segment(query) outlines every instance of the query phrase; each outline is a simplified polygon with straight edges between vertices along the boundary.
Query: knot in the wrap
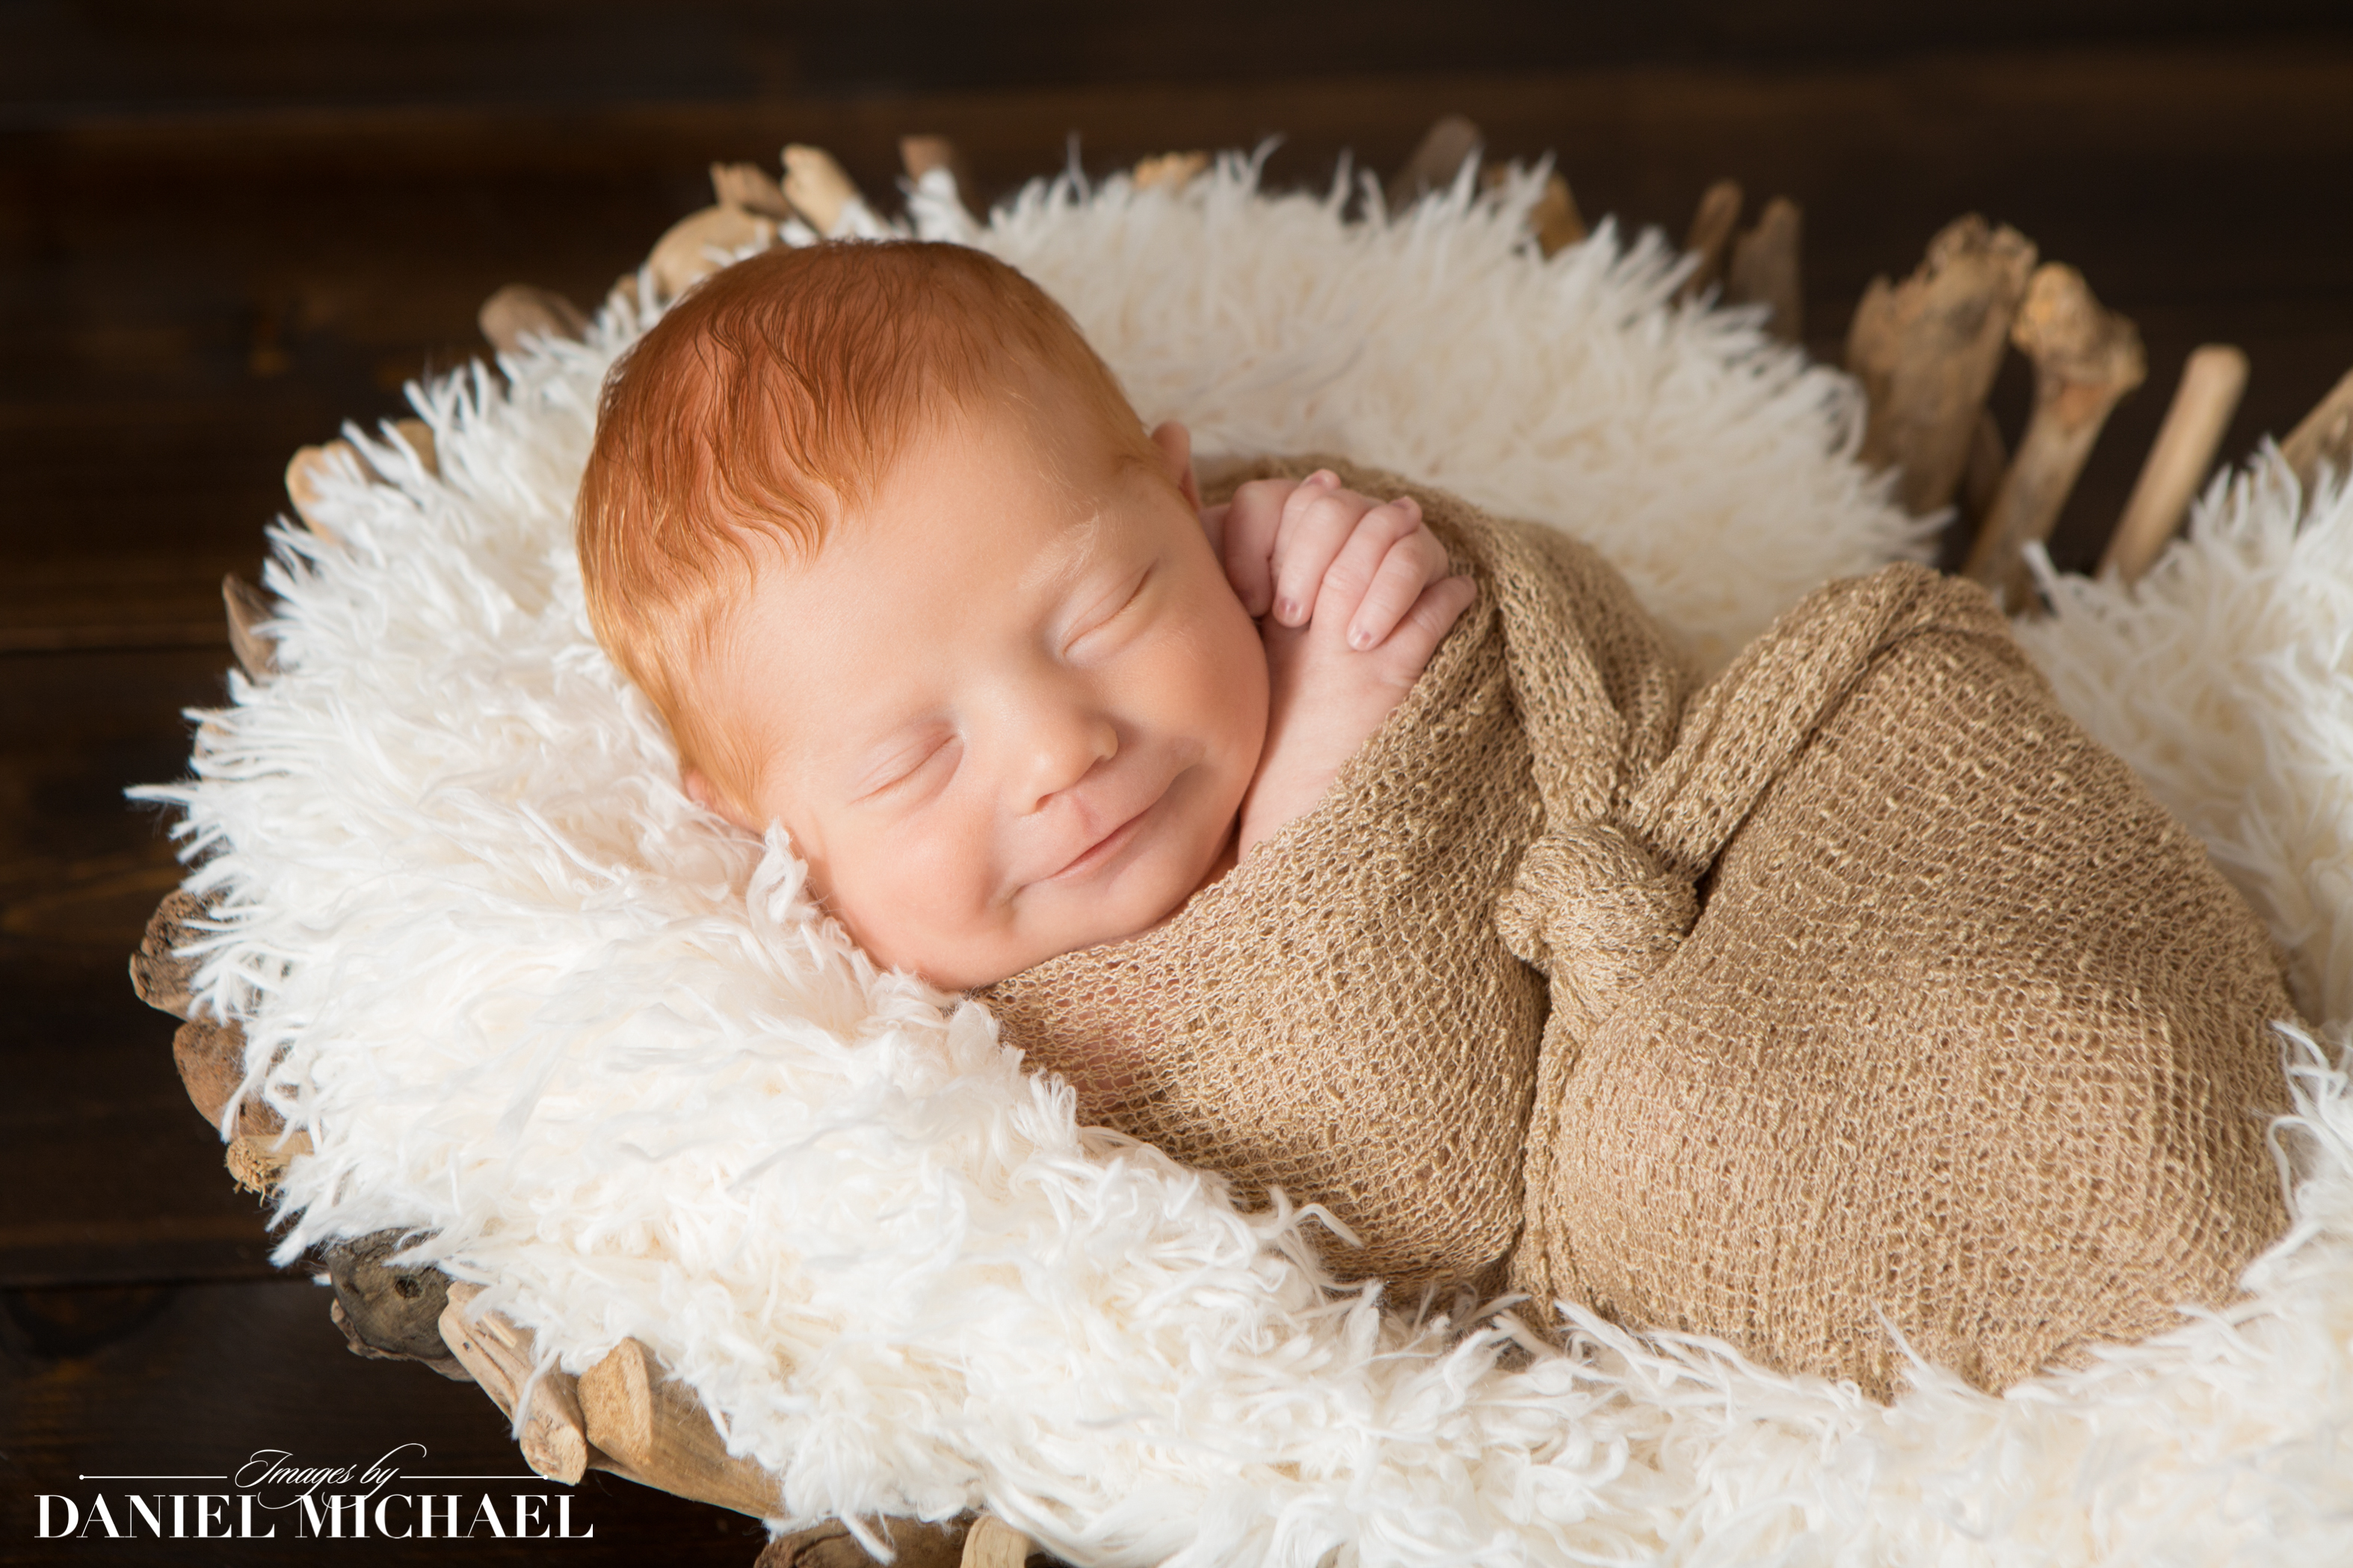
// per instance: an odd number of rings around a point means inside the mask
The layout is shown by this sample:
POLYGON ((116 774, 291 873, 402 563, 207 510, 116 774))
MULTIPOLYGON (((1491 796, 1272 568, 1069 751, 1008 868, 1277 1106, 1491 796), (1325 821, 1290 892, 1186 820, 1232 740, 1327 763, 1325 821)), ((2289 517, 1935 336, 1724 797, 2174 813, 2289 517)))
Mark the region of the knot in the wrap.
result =
POLYGON ((1692 883, 1613 825, 1594 820, 1549 830, 1530 844, 1496 910, 1498 931, 1514 954, 1548 975, 1557 1001, 1564 991, 1595 1021, 1608 1017, 1623 997, 1658 969, 1689 933, 1697 917, 1697 899, 1692 883))

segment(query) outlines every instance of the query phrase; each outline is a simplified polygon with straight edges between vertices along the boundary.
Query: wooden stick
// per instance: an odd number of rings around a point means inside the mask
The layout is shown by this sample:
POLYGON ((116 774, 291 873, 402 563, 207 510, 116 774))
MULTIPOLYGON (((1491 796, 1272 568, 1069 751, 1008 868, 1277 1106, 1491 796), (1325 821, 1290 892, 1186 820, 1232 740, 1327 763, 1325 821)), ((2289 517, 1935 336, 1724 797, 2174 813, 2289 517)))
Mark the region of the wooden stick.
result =
POLYGON ((2137 581, 2177 532, 2193 496, 2204 482, 2245 386, 2250 367, 2245 353, 2233 346, 2211 344, 2195 349, 2188 358, 2172 403, 2099 565, 2100 575, 2114 573, 2126 582, 2137 581))
POLYGON ((945 170, 954 183, 959 203, 968 213, 975 211, 976 186, 964 154, 951 139, 938 134, 902 135, 899 145, 902 166, 910 182, 920 183, 923 176, 934 169, 945 170))
MULTIPOLYGON (((174 1033, 174 1059, 192 1103, 215 1127, 244 1078, 244 1039, 238 1025, 192 1018, 174 1033)), ((233 1136, 225 1150, 224 1164, 239 1188, 265 1197, 276 1187, 292 1159, 312 1152, 307 1131, 284 1132, 282 1118, 266 1103, 249 1098, 239 1106, 233 1136)))
POLYGON ((244 1075, 242 1034, 238 1025, 192 1018, 183 1024, 173 1037, 174 1061, 190 1101, 207 1122, 216 1125, 244 1075))
POLYGON ((666 1377, 641 1342, 628 1339, 578 1380, 589 1442, 626 1468, 626 1474, 663 1489, 757 1517, 773 1517, 782 1511, 782 1482, 753 1461, 730 1455, 710 1415, 690 1389, 666 1377))
POLYGON ((1802 229, 1802 211, 1793 201, 1777 196, 1767 203, 1756 226, 1742 233, 1734 244, 1725 279, 1725 297, 1736 303, 1758 303, 1767 306, 1767 329, 1778 338, 1793 344, 1801 339, 1803 302, 1800 268, 1802 229))
POLYGON ((1165 188, 1178 191, 1208 169, 1209 158, 1206 152, 1190 151, 1165 153, 1142 159, 1134 166, 1131 178, 1137 189, 1165 188))
POLYGON ((277 1188, 292 1160, 313 1152, 307 1131, 297 1131, 290 1134, 250 1134, 235 1137, 227 1147, 224 1163, 237 1185, 257 1196, 267 1197, 277 1188))
POLYGON ((339 537, 321 521, 318 509, 321 484, 334 466, 347 459, 365 472, 365 465, 360 461, 356 449, 348 442, 339 439, 321 445, 301 447, 289 460, 283 482, 298 518, 314 533, 333 542, 339 537))
POLYGON ((1933 239, 1923 265, 1899 287, 1875 278, 1857 308, 1847 346, 1847 367, 1864 385, 1869 413, 1860 458, 1867 466, 1897 470, 1896 496, 1907 512, 1923 517, 1947 504, 1954 493, 2036 258, 2033 245, 2010 227, 1992 230, 1973 214, 1949 226, 1933 239))
POLYGON ((961 1568, 1022 1568, 1035 1546, 1025 1534, 1011 1528, 995 1516, 984 1513, 976 1518, 965 1538, 961 1557, 961 1568))
POLYGON ((828 1521, 817 1527, 771 1538, 757 1556, 753 1568, 868 1568, 873 1560, 838 1521, 828 1521))
POLYGON ((1568 184, 1560 174, 1548 174, 1544 191, 1527 215, 1526 225, 1535 235, 1544 255, 1548 258, 1587 237, 1588 230, 1568 184))
POLYGON ((1699 258, 1697 265, 1678 289, 1678 300, 1694 299, 1722 277, 1726 252, 1738 220, 1744 199, 1744 190, 1736 181, 1722 179, 1708 187, 1701 198, 1683 248, 1699 258))
POLYGON ((420 419, 408 416, 393 422, 392 429, 411 447, 424 471, 438 474, 438 447, 431 427, 420 419))
MULTIPOLYGON (((333 542, 338 537, 318 514, 321 488, 337 465, 348 461, 364 479, 381 479, 352 443, 339 438, 319 445, 302 447, 289 459, 284 477, 285 488, 298 518, 316 535, 333 542)), ((427 471, 438 472, 438 448, 430 427, 422 420, 411 417, 394 422, 393 428, 411 447, 427 471)), ((502 289, 483 306, 484 316, 508 289, 502 289)), ((562 299, 543 290, 531 290, 554 300, 562 299)), ((578 312, 565 300, 564 305, 578 320, 578 312)))
POLYGON ((1465 161, 1476 155, 1483 139, 1476 124, 1461 114, 1446 114, 1433 122, 1404 165, 1388 183, 1385 193, 1387 208, 1391 216, 1400 213, 1430 190, 1446 188, 1456 179, 1465 161))
POLYGON ((2012 331, 2013 342, 2035 363, 2035 399, 2031 419, 1985 525, 1973 546, 1966 571, 2015 611, 2031 603, 2031 583, 2022 552, 2028 544, 2046 540, 2109 413, 2116 402, 2143 381, 2147 365, 2137 331, 2128 320, 2102 309, 2075 268, 2053 262, 2037 268, 2012 331))
POLYGON ((326 1247, 323 1261, 335 1299, 335 1318, 360 1353, 385 1358, 434 1362, 448 1361, 452 1353, 439 1331, 439 1320, 448 1302, 449 1278, 430 1265, 398 1266, 386 1261, 410 1241, 409 1232, 393 1229, 338 1241, 326 1247))
POLYGON ((1981 410, 1973 429, 1957 499, 1959 514, 1973 539, 1980 530, 1999 493, 2010 460, 2007 446, 1989 410, 1981 410))
POLYGON ((2282 454, 2302 487, 2308 491, 2324 463, 2342 473, 2353 465, 2353 372, 2349 372, 2281 444, 2282 454))
POLYGON ((764 246, 773 242, 776 230, 776 221, 725 205, 706 207, 678 222, 659 238, 647 260, 659 295, 671 300, 723 264, 721 258, 752 246, 764 246))
POLYGON ((362 1334, 340 1300, 330 1301, 330 1320, 345 1338, 347 1351, 364 1359, 396 1361, 421 1365, 452 1381, 472 1384, 476 1380, 445 1346, 438 1356, 409 1355, 388 1352, 372 1343, 362 1334))
MULTIPOLYGON (((192 1017, 174 1033, 173 1047, 174 1063, 191 1101, 210 1124, 216 1125, 245 1077, 245 1041, 240 1026, 234 1021, 220 1022, 192 1017)), ((284 1127, 282 1118, 266 1103, 249 1098, 239 1106, 236 1126, 237 1134, 273 1137, 284 1127)))
POLYGON ((248 678, 258 681, 269 679, 279 672, 274 640, 259 630, 262 625, 275 616, 275 605, 266 594, 232 574, 223 576, 222 592, 227 615, 228 640, 235 658, 248 678))
POLYGON ((786 174, 782 190, 788 204, 822 237, 832 235, 849 203, 863 200, 855 184, 828 153, 813 146, 792 144, 782 150, 786 174))
POLYGON ((197 923, 206 916, 205 906, 185 889, 174 889, 163 899, 147 924, 138 949, 130 956, 129 968, 133 989, 142 1002, 157 1009, 186 1019, 193 1009, 192 982, 196 963, 177 952, 201 933, 197 923))
MULTIPOLYGON (((1547 258, 1587 237, 1588 230, 1569 186, 1563 176, 1556 172, 1547 174, 1543 190, 1524 218, 1525 228, 1536 239, 1541 252, 1547 258)), ((1482 185, 1490 190, 1499 186, 1510 176, 1510 165, 1501 161, 1488 163, 1482 174, 1482 185)))
POLYGON ((779 220, 791 216, 791 208, 778 182, 759 166, 749 163, 713 163, 709 167, 716 202, 754 215, 779 220))
POLYGON ((529 1384, 528 1405, 518 1440, 522 1456, 537 1473, 567 1485, 576 1484, 586 1473, 591 1456, 576 1380, 556 1368, 530 1382, 537 1362, 533 1335, 495 1312, 472 1314, 467 1310, 480 1292, 480 1287, 453 1280, 448 1287, 448 1303, 438 1316, 438 1331, 452 1353, 512 1420, 529 1384))
POLYGON ((484 301, 478 312, 478 325, 484 338, 500 353, 514 353, 526 336, 548 337, 578 342, 586 337, 589 323, 585 314, 565 296, 546 289, 522 283, 511 283, 499 289, 484 301))
MULTIPOLYGON (((829 1521, 819 1526, 772 1540, 758 1557, 754 1568, 874 1568, 875 1560, 839 1521, 829 1521)), ((875 1521, 894 1553, 894 1568, 958 1568, 968 1532, 962 1521, 940 1524, 927 1524, 903 1518, 885 1518, 875 1521)))
POLYGON ((952 140, 943 135, 926 133, 902 135, 899 145, 902 167, 910 180, 918 180, 934 169, 945 169, 963 186, 966 165, 960 151, 952 140))

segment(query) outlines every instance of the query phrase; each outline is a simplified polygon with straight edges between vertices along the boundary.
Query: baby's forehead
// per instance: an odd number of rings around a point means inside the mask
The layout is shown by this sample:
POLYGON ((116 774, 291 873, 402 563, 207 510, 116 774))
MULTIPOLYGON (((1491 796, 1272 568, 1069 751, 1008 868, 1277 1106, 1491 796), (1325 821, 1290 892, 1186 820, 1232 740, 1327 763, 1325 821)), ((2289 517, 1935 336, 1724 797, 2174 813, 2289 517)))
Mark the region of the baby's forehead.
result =
MULTIPOLYGON (((1030 392, 931 413, 913 427, 856 491, 825 496, 823 525, 806 537, 747 529, 740 536, 745 570, 724 590, 720 614, 737 619, 745 609, 788 608, 799 595, 824 595, 837 611, 842 603, 887 595, 907 577, 935 578, 945 558, 969 563, 978 544, 995 585, 1022 598, 1081 574, 1110 554, 1169 481, 1088 410, 1058 405, 1030 392), (1007 547, 1000 556, 986 550, 989 541, 1002 537, 1007 547)), ((910 622, 903 632, 919 638, 926 628, 910 622)))

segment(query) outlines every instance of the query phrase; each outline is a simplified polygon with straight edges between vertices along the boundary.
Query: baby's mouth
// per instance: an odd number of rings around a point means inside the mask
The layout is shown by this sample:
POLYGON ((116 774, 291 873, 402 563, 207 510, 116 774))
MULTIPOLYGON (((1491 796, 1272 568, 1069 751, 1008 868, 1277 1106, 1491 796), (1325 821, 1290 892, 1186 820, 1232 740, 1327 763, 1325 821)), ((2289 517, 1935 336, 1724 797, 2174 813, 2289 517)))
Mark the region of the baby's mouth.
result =
POLYGON ((1082 851, 1060 869, 1039 880, 1050 885, 1081 879, 1109 864, 1133 843, 1165 796, 1165 791, 1082 851))

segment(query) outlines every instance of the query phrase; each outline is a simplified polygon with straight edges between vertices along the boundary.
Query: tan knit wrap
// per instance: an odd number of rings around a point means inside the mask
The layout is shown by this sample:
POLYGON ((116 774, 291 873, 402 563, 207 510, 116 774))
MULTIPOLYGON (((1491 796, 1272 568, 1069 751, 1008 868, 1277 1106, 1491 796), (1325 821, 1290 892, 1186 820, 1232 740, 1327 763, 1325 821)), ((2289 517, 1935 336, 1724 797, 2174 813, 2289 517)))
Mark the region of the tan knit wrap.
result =
MULTIPOLYGON (((982 994, 1033 1064, 1071 1077, 1084 1114, 1238 1182, 1323 1202, 1367 1244, 1335 1266, 1404 1282, 1508 1279, 1541 1300, 1578 1300, 1630 1325, 1719 1335, 1766 1364, 1852 1378, 1883 1398, 1900 1376, 1890 1325, 1920 1354, 1996 1389, 2099 1340, 2137 1339, 2176 1321, 2175 1302, 2228 1300, 2237 1270, 2286 1223, 2262 1120, 2287 1099, 2270 1020, 2294 1016, 2267 936, 2188 833, 2059 710, 1981 591, 1906 565, 1826 587, 1799 605, 1696 696, 1666 641, 1599 557, 1553 531, 1490 519, 1447 495, 1415 489, 1434 528, 1483 589, 1406 701, 1318 805, 1152 934, 1046 963, 982 994)), ((1351 487, 1384 497, 1410 489, 1389 476, 1341 469, 1351 487)))
MULTIPOLYGON (((1493 573, 1389 722, 1348 763, 1319 807, 1287 826, 1160 928, 1131 942, 1052 959, 981 993, 1031 1065, 1062 1073, 1078 1089, 1082 1119, 1125 1131, 1194 1165, 1228 1174, 1248 1202, 1271 1186, 1323 1205, 1366 1245, 1325 1249, 1338 1272, 1412 1285, 1477 1279, 1494 1286, 1522 1221, 1521 1163, 1544 1016, 1544 982, 1497 939, 1493 905, 1540 826, 1527 734, 1517 711, 1493 573)), ((1588 592, 1616 600, 1607 624, 1633 631, 1654 660, 1664 653, 1614 574, 1598 568, 1588 592)), ((1429 496, 1433 523, 1452 544, 1476 516, 1451 497, 1429 496)))

